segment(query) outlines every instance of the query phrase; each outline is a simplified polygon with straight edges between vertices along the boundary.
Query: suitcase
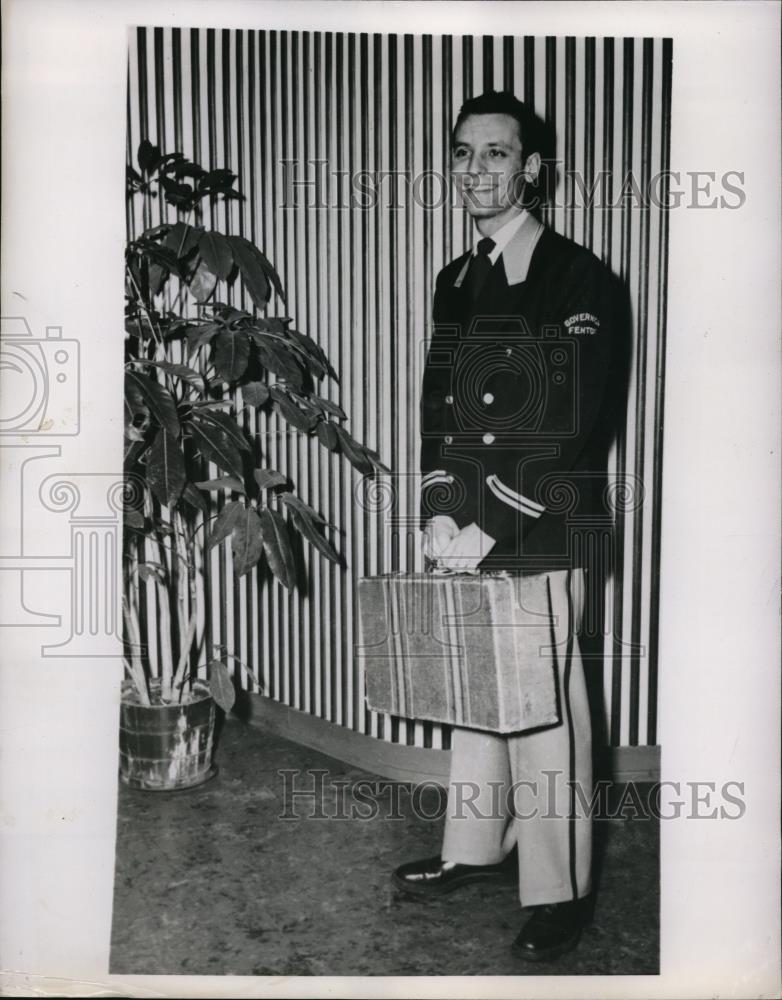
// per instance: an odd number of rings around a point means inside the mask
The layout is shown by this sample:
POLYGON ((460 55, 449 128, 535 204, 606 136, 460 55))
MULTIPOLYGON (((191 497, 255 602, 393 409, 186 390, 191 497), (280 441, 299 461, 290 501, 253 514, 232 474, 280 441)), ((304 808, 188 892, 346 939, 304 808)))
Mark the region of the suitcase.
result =
POLYGON ((392 715, 503 733, 519 732, 560 722, 552 627, 546 574, 520 576, 503 573, 427 573, 423 574, 395 574, 363 578, 358 583, 360 637, 356 652, 365 676, 366 701, 371 709, 392 715))

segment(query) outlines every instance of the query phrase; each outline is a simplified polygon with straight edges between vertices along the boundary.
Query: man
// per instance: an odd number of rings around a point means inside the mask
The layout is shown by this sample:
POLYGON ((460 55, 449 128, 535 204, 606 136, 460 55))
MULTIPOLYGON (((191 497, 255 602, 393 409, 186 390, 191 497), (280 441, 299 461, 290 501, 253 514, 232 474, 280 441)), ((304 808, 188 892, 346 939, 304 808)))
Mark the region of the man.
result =
POLYGON ((582 548, 574 543, 573 518, 602 514, 612 362, 617 337, 612 276, 590 252, 544 227, 525 207, 541 179, 545 126, 510 93, 489 92, 464 103, 452 135, 452 171, 477 230, 476 246, 441 270, 436 282, 433 335, 426 361, 422 397, 422 518, 428 560, 449 569, 545 574, 552 643, 549 652, 556 673, 561 723, 510 737, 457 728, 453 731, 451 774, 442 855, 402 866, 393 873, 394 884, 412 894, 435 897, 475 881, 506 881, 518 872, 520 903, 534 910, 513 944, 522 959, 547 962, 576 946, 584 920, 586 899, 591 891, 591 823, 582 805, 592 797, 591 733, 584 675, 576 637, 584 601, 586 572, 582 548))

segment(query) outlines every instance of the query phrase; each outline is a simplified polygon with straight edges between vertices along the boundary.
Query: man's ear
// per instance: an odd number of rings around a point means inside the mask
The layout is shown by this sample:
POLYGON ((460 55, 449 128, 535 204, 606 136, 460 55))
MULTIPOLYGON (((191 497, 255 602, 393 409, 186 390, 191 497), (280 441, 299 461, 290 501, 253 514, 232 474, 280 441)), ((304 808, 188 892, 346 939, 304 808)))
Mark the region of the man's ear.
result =
POLYGON ((533 186, 537 184, 539 174, 541 166, 541 158, 540 154, 536 152, 527 157, 524 165, 523 174, 526 182, 533 186))

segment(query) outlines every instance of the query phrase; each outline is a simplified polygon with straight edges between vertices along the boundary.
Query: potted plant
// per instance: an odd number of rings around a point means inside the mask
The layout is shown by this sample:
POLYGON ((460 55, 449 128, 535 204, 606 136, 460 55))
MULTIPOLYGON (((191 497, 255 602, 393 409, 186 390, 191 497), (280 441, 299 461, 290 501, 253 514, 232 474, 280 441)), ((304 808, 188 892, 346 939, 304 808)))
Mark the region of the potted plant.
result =
POLYGON ((203 224, 203 203, 242 197, 233 187, 237 176, 225 169, 207 170, 178 152, 166 154, 145 140, 127 171, 129 201, 142 193, 146 224, 151 198, 160 198, 176 212, 176 221, 154 226, 129 239, 126 248, 125 467, 126 497, 123 544, 123 612, 126 674, 121 701, 121 778, 132 787, 155 789, 191 788, 211 775, 215 704, 228 713, 235 697, 229 660, 235 660, 224 647, 206 651, 196 640, 200 590, 197 586, 198 554, 230 543, 236 575, 256 572, 262 558, 281 585, 294 589, 297 573, 289 531, 296 532, 332 562, 341 559, 325 532, 332 526, 295 492, 285 474, 262 464, 235 414, 242 407, 273 409, 301 435, 316 436, 322 447, 345 456, 362 475, 385 469, 376 453, 355 440, 345 427, 343 409, 316 391, 317 383, 337 376, 320 346, 288 319, 264 315, 273 292, 285 304, 281 277, 261 250, 245 237, 209 229, 203 224), (142 646, 139 620, 142 582, 157 586, 161 613, 161 640, 155 664, 142 646), (251 312, 219 300, 217 292, 236 288, 238 278, 252 304, 251 312), (206 679, 197 678, 198 665, 206 663, 206 679))

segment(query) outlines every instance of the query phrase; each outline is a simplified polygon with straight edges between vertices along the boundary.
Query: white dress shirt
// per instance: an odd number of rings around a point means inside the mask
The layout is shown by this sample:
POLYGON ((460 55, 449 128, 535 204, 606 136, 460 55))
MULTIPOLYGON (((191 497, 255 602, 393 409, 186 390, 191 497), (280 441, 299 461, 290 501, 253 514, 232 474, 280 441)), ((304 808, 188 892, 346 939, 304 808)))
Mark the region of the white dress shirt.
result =
MULTIPOLYGON (((522 209, 522 211, 514 216, 489 237, 494 241, 495 246, 488 256, 493 266, 496 261, 529 214, 526 209, 522 209)), ((473 255, 477 254, 477 243, 485 237, 479 237, 473 248, 473 255)))

